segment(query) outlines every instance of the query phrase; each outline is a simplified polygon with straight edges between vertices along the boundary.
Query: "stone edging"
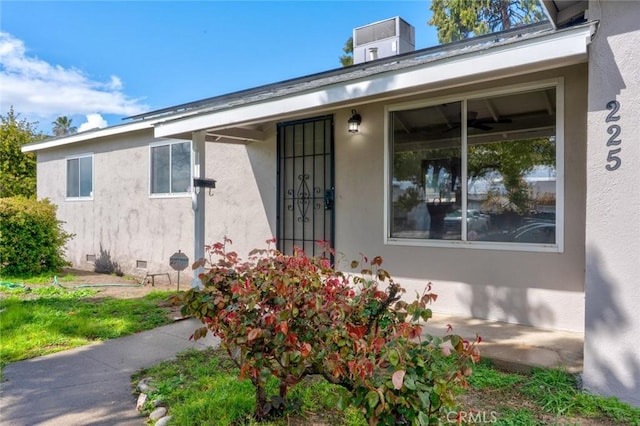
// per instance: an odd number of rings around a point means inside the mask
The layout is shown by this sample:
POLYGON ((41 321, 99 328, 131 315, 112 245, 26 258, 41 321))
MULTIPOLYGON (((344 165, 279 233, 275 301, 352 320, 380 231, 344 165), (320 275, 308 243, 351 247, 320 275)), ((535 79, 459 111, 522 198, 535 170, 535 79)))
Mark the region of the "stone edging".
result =
MULTIPOLYGON (((157 399, 152 401, 152 405, 156 408, 149 414, 148 419, 154 422, 154 426, 166 426, 173 416, 168 415, 168 408, 162 399, 157 399)), ((144 377, 138 383, 135 390, 139 392, 136 404, 136 410, 142 413, 145 405, 148 400, 148 395, 152 392, 156 390, 154 387, 149 384, 153 379, 150 377, 144 377)))

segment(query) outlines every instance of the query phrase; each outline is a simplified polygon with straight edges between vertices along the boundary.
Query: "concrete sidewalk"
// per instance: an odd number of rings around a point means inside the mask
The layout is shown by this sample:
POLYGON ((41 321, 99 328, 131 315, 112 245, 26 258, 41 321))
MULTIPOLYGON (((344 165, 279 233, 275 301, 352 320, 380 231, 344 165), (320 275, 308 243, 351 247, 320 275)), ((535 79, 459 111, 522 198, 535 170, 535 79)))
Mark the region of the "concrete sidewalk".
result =
MULTIPOLYGON (((201 323, 192 319, 178 322, 152 330, 121 338, 8 365, 3 372, 5 381, 0 384, 0 424, 13 426, 34 425, 143 425, 145 419, 137 413, 131 387, 130 377, 135 371, 173 357, 178 353, 189 348, 204 348, 218 343, 210 336, 197 342, 188 341, 188 337, 201 323)), ((481 357, 490 358, 500 367, 525 372, 536 366, 545 367, 564 368, 571 372, 582 372, 583 334, 548 330, 505 323, 463 318, 434 313, 434 318, 428 322, 424 332, 436 335, 445 335, 449 323, 453 328, 453 332, 471 340, 479 333, 483 340, 479 347, 481 357)))
POLYGON ((131 375, 140 369, 174 357, 177 353, 190 348, 203 349, 218 342, 210 335, 196 342, 187 340, 193 331, 202 324, 196 320, 185 320, 151 330, 124 337, 45 356, 10 364, 3 369, 3 381, 0 385, 0 424, 13 426, 32 425, 137 425, 144 425, 145 420, 135 409, 135 398, 132 394, 131 375))

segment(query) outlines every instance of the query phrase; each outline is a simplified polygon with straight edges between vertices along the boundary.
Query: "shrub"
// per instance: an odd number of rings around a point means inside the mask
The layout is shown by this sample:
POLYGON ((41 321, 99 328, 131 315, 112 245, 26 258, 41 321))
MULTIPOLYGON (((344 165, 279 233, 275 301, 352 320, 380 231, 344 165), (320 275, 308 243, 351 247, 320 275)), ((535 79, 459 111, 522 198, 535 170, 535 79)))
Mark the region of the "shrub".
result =
MULTIPOLYGON (((438 297, 431 293, 429 286, 410 303, 399 300, 404 291, 381 266, 383 258, 363 259, 364 267, 357 276, 348 276, 334 269, 327 257, 308 257, 299 249, 292 255, 284 255, 273 249, 254 250, 245 263, 235 253, 225 250, 229 240, 207 247, 211 257, 209 261, 202 260, 195 263, 194 268, 210 263, 211 269, 202 276, 203 290, 192 289, 182 295, 183 313, 193 315, 206 325, 196 330, 192 337, 198 339, 210 331, 221 339, 221 344, 238 366, 241 378, 249 378, 256 387, 256 418, 262 420, 284 408, 289 387, 299 382, 307 375, 318 374, 348 390, 352 397, 350 402, 361 409, 371 424, 428 424, 437 420, 441 408, 453 406, 453 391, 466 383, 466 378, 471 372, 470 364, 479 358, 475 344, 464 340, 460 336, 448 334, 443 337, 423 336, 420 322, 431 318, 431 311, 427 306, 438 297), (279 382, 279 395, 270 397, 266 391, 266 383, 273 375, 279 382)), ((360 267, 360 262, 352 262, 352 268, 360 267)))
POLYGON ((57 220, 56 215, 57 207, 47 199, 39 200, 29 199, 20 197, 0 198, 0 273, 14 276, 35 275, 52 271, 56 271, 69 263, 64 258, 64 244, 74 236, 65 232, 62 227, 62 222, 57 220))
POLYGON ((94 271, 97 273, 110 274, 114 274, 120 277, 124 275, 118 262, 112 260, 111 256, 110 251, 104 249, 100 243, 100 252, 99 256, 95 259, 94 271))

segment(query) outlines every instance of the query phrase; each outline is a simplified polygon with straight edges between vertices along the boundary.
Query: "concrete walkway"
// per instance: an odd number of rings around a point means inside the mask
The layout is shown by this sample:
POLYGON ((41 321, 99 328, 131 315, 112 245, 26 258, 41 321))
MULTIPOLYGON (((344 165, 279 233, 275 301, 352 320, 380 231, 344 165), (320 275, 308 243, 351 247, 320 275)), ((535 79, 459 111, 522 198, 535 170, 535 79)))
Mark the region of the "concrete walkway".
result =
POLYGON ((198 320, 185 320, 144 332, 45 356, 10 364, 3 369, 3 381, 0 385, 0 424, 13 426, 32 425, 127 425, 144 425, 144 420, 135 409, 135 398, 132 394, 131 375, 141 368, 148 367, 173 357, 178 353, 189 348, 204 348, 217 342, 210 336, 197 342, 189 341, 189 337, 200 324, 198 320))
POLYGON ((560 368, 572 373, 581 373, 583 365, 583 355, 584 335, 580 333, 545 329, 508 323, 467 318, 436 313, 429 321, 422 331, 437 336, 445 335, 449 323, 453 327, 452 332, 470 340, 474 340, 477 333, 482 339, 479 348, 481 357, 491 359, 496 366, 506 370, 527 373, 534 367, 560 368))
MULTIPOLYGON (((211 336, 197 342, 188 341, 188 337, 201 324, 195 320, 184 320, 152 330, 121 338, 8 365, 3 372, 5 382, 0 383, 0 424, 13 426, 34 425, 144 425, 144 420, 135 409, 135 397, 132 393, 130 377, 136 371, 172 357, 188 348, 204 348, 217 343, 211 336)), ((483 340, 479 347, 482 357, 491 358, 498 366, 512 370, 527 371, 532 367, 560 367, 572 372, 582 372, 583 334, 547 330, 524 326, 436 314, 425 328, 425 332, 436 335, 445 335, 448 323, 452 325, 453 332, 473 340, 477 332, 483 340)))

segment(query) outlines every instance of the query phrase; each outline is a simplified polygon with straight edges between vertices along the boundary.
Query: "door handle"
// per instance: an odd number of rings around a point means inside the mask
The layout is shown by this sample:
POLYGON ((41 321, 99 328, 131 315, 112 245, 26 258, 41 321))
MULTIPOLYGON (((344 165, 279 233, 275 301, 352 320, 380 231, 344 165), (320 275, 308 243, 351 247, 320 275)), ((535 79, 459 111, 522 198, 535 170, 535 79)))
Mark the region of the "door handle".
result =
POLYGON ((333 189, 325 190, 324 201, 324 209, 327 210, 333 210, 334 204, 334 189, 332 188, 333 189))

